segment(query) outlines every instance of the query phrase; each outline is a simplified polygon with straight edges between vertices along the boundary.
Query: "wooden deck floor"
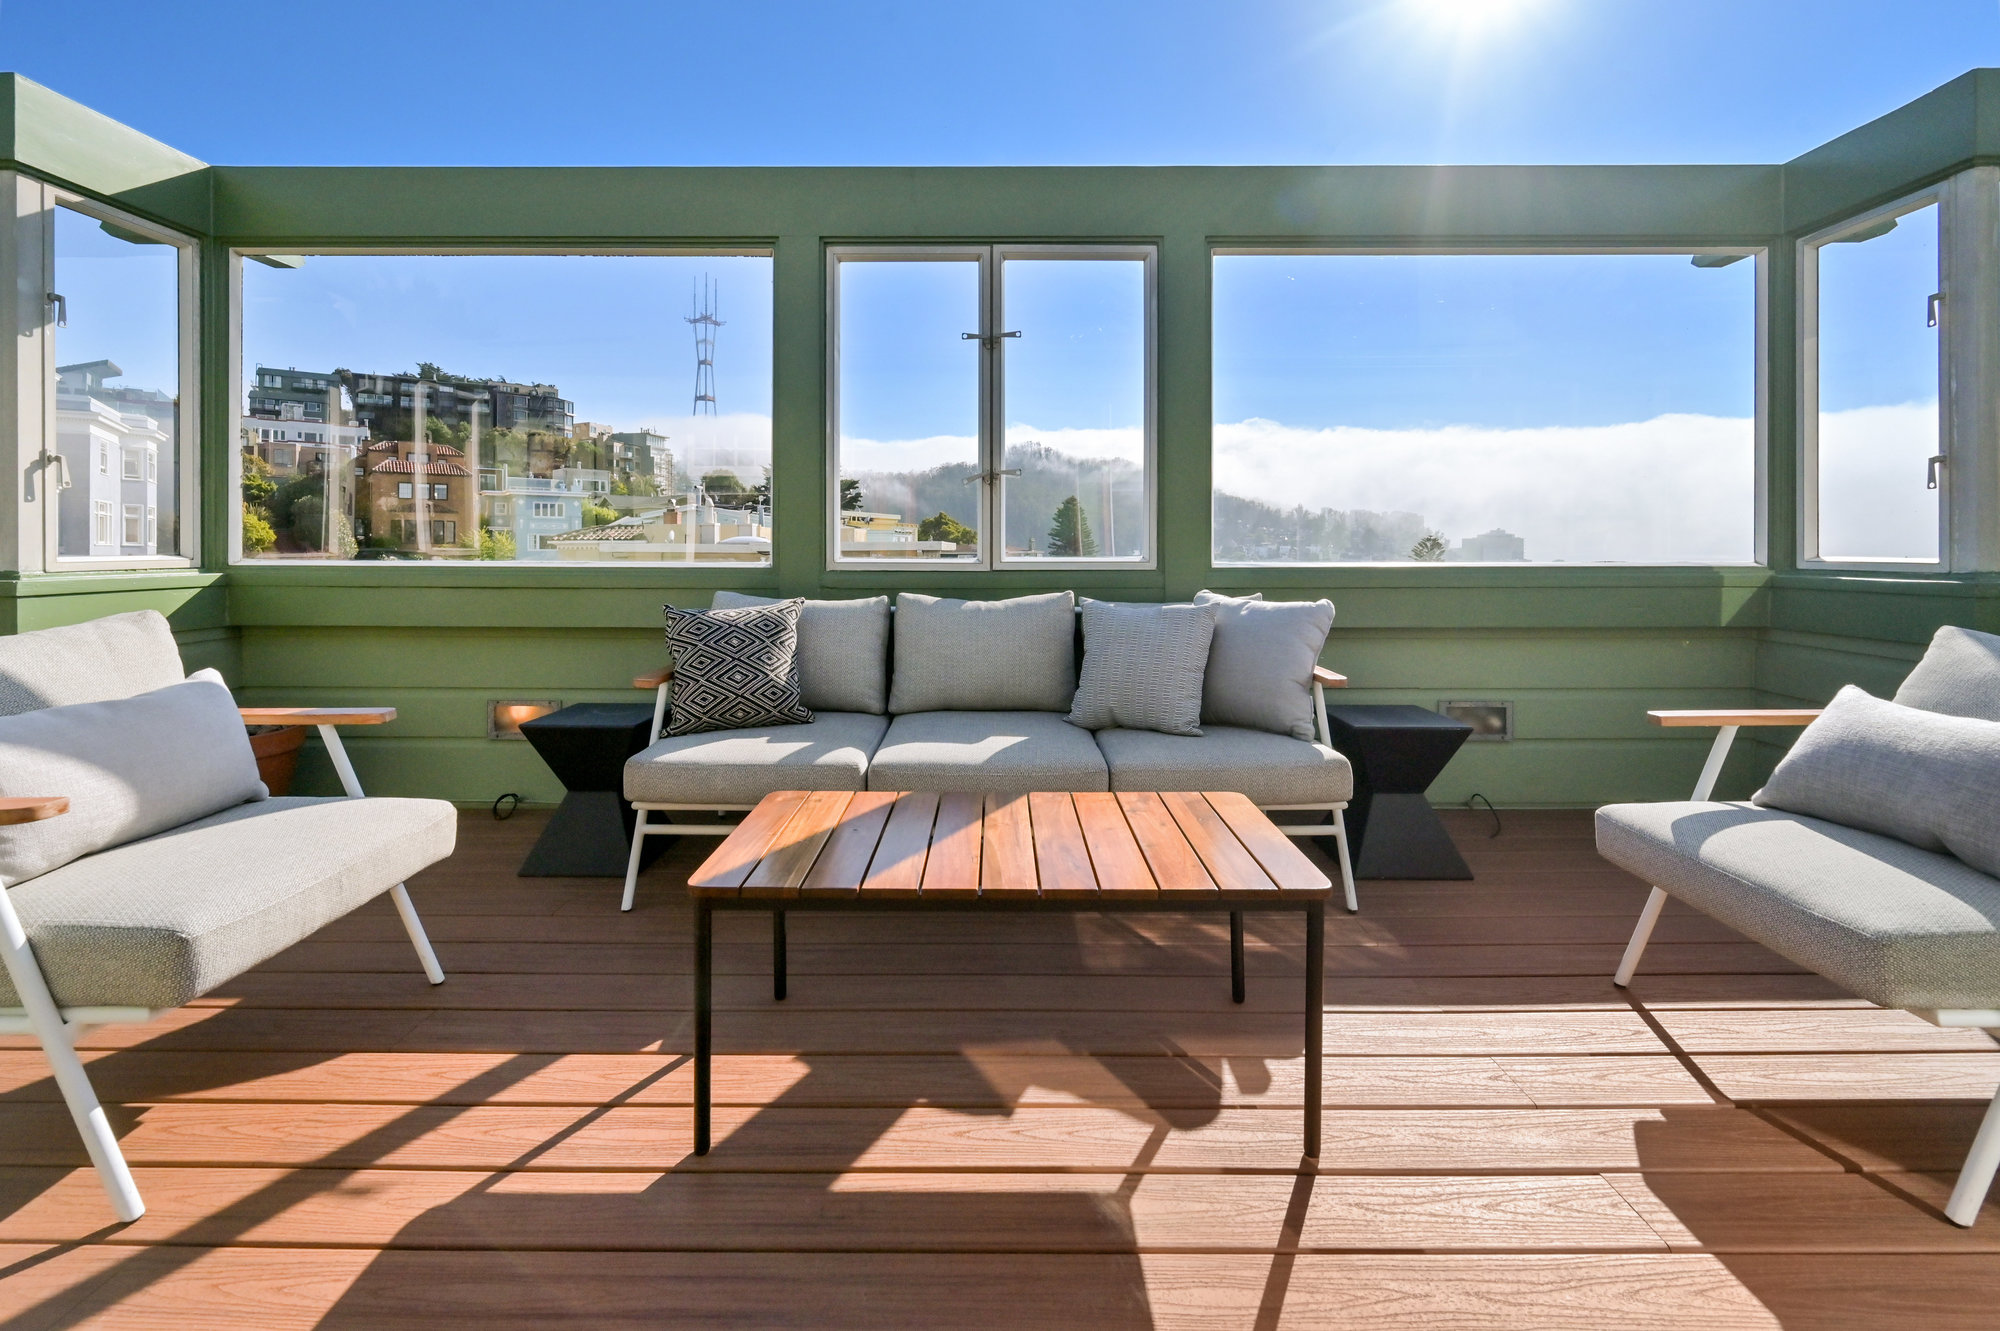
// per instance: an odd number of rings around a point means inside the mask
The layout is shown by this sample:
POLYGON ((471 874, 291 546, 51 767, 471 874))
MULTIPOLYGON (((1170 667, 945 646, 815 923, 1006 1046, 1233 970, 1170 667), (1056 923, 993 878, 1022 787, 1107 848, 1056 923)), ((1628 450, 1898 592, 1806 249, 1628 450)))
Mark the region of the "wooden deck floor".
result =
POLYGON ((764 917, 718 920, 717 1147, 705 1160, 689 1156, 688 911, 680 885, 705 846, 671 851, 642 880, 639 910, 621 917, 613 882, 515 878, 539 819, 466 816, 457 856, 412 886, 452 979, 428 989, 383 901, 193 1006, 145 1028, 105 1028, 88 1054, 151 1211, 117 1228, 35 1051, 0 1040, 0 1327, 439 1328, 743 1326, 1044 1327, 1992 1327, 2000 1323, 2000 1207, 1967 1233, 1936 1211, 2000 1070, 1992 1041, 1864 1006, 1692 913, 1670 908, 1629 1000, 1607 982, 1643 889, 1594 857, 1584 814, 1510 814, 1497 840, 1470 817, 1453 822, 1479 877, 1473 884, 1363 883, 1362 914, 1328 919, 1326 1148, 1316 1171, 1300 1169, 1299 922, 1250 916, 1249 1003, 1229 1004, 1226 930, 1218 917, 804 916, 791 923, 791 999, 771 1002, 764 917))

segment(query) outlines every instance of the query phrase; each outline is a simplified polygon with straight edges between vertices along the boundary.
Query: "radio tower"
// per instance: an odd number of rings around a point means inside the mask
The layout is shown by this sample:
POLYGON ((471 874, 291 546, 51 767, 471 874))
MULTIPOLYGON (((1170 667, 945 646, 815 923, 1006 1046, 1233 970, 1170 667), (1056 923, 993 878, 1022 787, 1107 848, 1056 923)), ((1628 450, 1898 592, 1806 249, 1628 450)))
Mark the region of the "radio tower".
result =
POLYGON ((725 323, 716 317, 716 288, 710 277, 704 273, 691 297, 692 314, 684 320, 692 326, 696 352, 696 371, 693 414, 715 415, 717 411, 714 380, 714 361, 715 331, 725 323))

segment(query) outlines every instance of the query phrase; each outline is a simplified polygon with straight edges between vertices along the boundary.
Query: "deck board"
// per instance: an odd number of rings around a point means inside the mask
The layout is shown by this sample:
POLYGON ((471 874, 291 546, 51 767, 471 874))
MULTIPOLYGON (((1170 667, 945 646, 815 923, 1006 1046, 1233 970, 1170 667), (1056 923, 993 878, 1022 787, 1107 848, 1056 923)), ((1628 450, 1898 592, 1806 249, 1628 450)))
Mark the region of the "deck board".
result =
MULTIPOLYGON (((689 876, 716 844, 690 837, 643 875, 636 911, 620 916, 615 881, 514 878, 542 817, 466 815, 457 856, 411 883, 452 980, 424 986, 387 904, 376 903, 187 1008, 143 1026, 99 1028, 81 1043, 152 1209, 137 1225, 115 1227, 39 1057, 21 1038, 0 1039, 0 1322, 23 1327, 182 1325, 197 1306, 202 1327, 885 1326, 1302 1327, 1987 1326, 2000 1295, 2000 1205, 1964 1232, 1935 1213, 2000 1070, 1993 1040, 1870 1008, 1690 911, 1670 908, 1631 992, 1607 984, 1644 887, 1595 858, 1587 815, 1507 812, 1497 840, 1486 817, 1446 816, 1479 877, 1470 883, 1367 883, 1362 916, 1329 915, 1324 1150, 1316 1172, 1299 1172, 1301 933, 1297 917, 1247 914, 1249 1002, 1229 1003, 1226 923, 1217 915, 793 916, 790 999, 771 1000, 766 916, 718 918, 714 1151, 690 1157, 689 876)), ((1122 874, 1195 891, 1208 876, 1181 825, 1104 797, 1077 807, 1089 819, 1124 811, 1135 834, 1122 874)), ((889 891, 990 888, 1020 854, 990 836, 946 859, 903 858, 889 891)), ((822 798, 794 829, 864 866, 890 819, 868 800, 836 826, 822 798)), ((746 890, 814 891, 792 853, 727 866, 746 890)), ((924 801, 910 823, 968 816, 924 801)))

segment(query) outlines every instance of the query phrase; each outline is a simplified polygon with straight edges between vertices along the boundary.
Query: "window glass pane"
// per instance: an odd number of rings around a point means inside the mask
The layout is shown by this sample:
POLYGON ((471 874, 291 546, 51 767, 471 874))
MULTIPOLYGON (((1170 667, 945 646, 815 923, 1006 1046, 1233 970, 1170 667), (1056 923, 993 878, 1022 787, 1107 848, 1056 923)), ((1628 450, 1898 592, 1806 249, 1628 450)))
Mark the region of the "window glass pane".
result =
POLYGON ((772 264, 768 256, 318 256, 243 264, 242 547, 245 558, 760 563, 769 562, 772 264))
POLYGON ((1466 562, 1749 562, 1755 554, 1755 260, 1697 266, 1685 255, 1220 256, 1215 260, 1214 552, 1217 563, 1466 562))
POLYGON ((1929 296, 1939 288, 1938 207, 1934 204, 1885 222, 1877 222, 1818 248, 1819 399, 1818 420, 1819 557, 1826 559, 1884 559, 1935 562, 1939 557, 1939 491, 1929 488, 1929 459, 1940 451, 1938 330, 1927 325, 1929 296))
POLYGON ((1022 473, 1003 481, 1006 557, 1142 559, 1148 551, 1145 458, 1146 371, 1145 266, 1140 260, 1004 259, 1002 267, 1003 325, 1022 336, 1004 339, 1005 467, 1022 473))
POLYGON ((977 560, 980 556, 980 344, 962 335, 980 330, 980 265, 975 259, 919 260, 842 260, 838 266, 838 368, 837 474, 841 483, 839 559, 902 558, 977 560))
POLYGON ((65 324, 55 328, 57 447, 66 460, 70 487, 59 492, 56 508, 58 554, 64 557, 124 558, 183 554, 179 494, 179 257, 177 248, 60 205, 54 209, 54 290, 61 295, 65 324), (143 522, 113 523, 112 512, 142 512, 155 508, 159 518, 150 533, 143 522))

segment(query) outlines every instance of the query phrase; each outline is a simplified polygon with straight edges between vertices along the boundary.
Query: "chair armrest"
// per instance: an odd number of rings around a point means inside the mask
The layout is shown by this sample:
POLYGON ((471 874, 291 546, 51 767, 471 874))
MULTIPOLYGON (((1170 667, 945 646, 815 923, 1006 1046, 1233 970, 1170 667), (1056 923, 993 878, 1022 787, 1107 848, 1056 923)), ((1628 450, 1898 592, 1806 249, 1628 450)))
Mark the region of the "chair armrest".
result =
POLYGON ((634 689, 655 690, 673 678, 673 672, 671 668, 664 667, 635 677, 632 682, 634 689))
POLYGON ((0 825, 11 825, 43 820, 57 816, 68 811, 70 804, 68 797, 52 796, 48 797, 22 797, 0 798, 0 825))
POLYGON ((1805 726, 1821 715, 1822 709, 1727 709, 1657 710, 1646 713, 1650 722, 1661 727, 1782 726, 1805 726))
POLYGON ((247 724, 292 726, 365 725, 383 724, 396 719, 397 711, 392 707, 364 708, 260 707, 238 708, 242 720, 247 724))
POLYGON ((1345 688, 1348 684, 1348 678, 1322 666, 1315 665, 1313 672, 1313 682, 1328 688, 1345 688))

